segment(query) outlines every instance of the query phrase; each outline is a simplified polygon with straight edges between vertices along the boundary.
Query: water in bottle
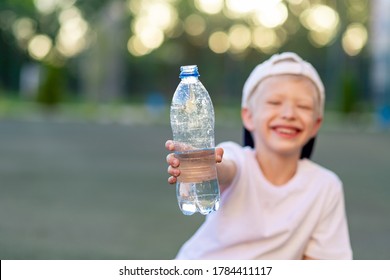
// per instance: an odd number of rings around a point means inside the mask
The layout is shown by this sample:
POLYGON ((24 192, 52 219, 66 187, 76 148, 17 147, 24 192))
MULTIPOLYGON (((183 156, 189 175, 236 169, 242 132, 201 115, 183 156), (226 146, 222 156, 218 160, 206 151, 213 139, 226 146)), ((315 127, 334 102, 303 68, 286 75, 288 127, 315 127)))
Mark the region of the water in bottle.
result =
POLYGON ((197 66, 193 65, 191 66, 182 66, 180 76, 181 80, 174 94, 172 101, 170 115, 171 124, 175 146, 175 156, 180 160, 180 175, 176 184, 176 190, 179 206, 184 215, 191 215, 197 212, 205 215, 218 209, 220 196, 219 187, 216 170, 214 135, 214 111, 211 99, 207 91, 198 78, 199 74, 197 66))

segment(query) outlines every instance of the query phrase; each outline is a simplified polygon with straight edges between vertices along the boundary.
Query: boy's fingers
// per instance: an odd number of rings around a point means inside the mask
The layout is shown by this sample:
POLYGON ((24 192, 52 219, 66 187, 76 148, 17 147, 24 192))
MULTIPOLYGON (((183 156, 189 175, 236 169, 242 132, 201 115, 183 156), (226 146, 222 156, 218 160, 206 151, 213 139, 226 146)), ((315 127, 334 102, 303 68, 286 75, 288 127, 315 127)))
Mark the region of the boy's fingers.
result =
POLYGON ((175 156, 174 153, 170 153, 172 154, 168 154, 166 158, 167 163, 171 166, 176 167, 178 167, 180 162, 179 161, 175 156))
POLYGON ((193 148, 191 145, 181 142, 171 140, 167 140, 165 143, 165 148, 170 151, 173 151, 180 152, 194 150, 194 146, 193 148))
POLYGON ((218 163, 222 162, 222 160, 224 152, 223 148, 217 148, 215 149, 216 157, 216 162, 218 163))
POLYGON ((166 162, 170 165, 171 165, 171 161, 172 161, 173 154, 171 153, 172 154, 168 154, 166 158, 166 162))
POLYGON ((175 184, 177 182, 177 178, 173 176, 172 176, 168 178, 168 183, 171 184, 175 184))
POLYGON ((170 151, 174 151, 175 147, 174 142, 171 140, 167 140, 165 144, 166 149, 170 151))
POLYGON ((167 170, 168 174, 172 175, 170 176, 178 177, 180 174, 180 170, 171 166, 169 166, 167 170))

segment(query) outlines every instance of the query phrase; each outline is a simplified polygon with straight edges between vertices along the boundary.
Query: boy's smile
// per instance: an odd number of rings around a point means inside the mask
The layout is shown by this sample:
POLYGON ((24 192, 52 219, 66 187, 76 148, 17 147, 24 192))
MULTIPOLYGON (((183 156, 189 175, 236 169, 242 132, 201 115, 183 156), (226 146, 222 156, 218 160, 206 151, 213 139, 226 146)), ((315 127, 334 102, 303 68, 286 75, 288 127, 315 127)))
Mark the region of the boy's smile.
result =
POLYGON ((271 128, 275 133, 281 137, 290 139, 295 137, 300 133, 301 129, 292 126, 284 125, 275 125, 277 126, 272 126, 271 128))

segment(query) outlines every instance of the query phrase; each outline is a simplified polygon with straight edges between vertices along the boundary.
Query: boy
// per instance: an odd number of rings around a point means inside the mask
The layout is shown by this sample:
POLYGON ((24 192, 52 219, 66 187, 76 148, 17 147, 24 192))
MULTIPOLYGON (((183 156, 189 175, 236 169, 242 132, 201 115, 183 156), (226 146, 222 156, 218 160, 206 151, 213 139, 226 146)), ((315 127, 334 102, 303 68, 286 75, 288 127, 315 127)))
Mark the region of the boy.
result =
MULTIPOLYGON (((206 220, 193 236, 182 247, 177 255, 177 259, 352 259, 352 254, 345 211, 342 184, 339 178, 332 172, 307 159, 300 159, 300 154, 303 146, 316 135, 322 123, 325 98, 324 87, 314 67, 294 53, 283 53, 274 56, 256 67, 249 76, 243 88, 242 105, 242 118, 244 126, 252 134, 255 148, 244 147, 232 142, 223 142, 216 150, 217 169, 221 192, 221 205, 219 210, 207 216, 206 220)), ((167 156, 169 178, 167 182, 174 184, 180 174, 180 163, 173 153, 167 156)), ((174 148, 172 141, 167 141, 166 148, 172 152, 174 148)))

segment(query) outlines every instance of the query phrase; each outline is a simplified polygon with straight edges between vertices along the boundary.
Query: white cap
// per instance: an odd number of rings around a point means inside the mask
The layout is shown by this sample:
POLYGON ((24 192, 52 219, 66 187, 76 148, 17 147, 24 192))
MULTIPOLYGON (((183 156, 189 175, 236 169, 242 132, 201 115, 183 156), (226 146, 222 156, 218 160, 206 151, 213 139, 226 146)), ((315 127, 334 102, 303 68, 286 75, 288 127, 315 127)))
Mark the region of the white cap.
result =
POLYGON ((266 78, 272 76, 287 74, 300 75, 307 77, 313 82, 319 91, 320 105, 320 114, 323 114, 325 99, 325 93, 324 86, 315 68, 309 63, 305 61, 296 54, 292 52, 286 52, 274 55, 270 58, 262 63, 256 66, 249 76, 244 85, 242 99, 242 108, 248 107, 248 102, 249 98, 253 93, 258 84, 266 78))

